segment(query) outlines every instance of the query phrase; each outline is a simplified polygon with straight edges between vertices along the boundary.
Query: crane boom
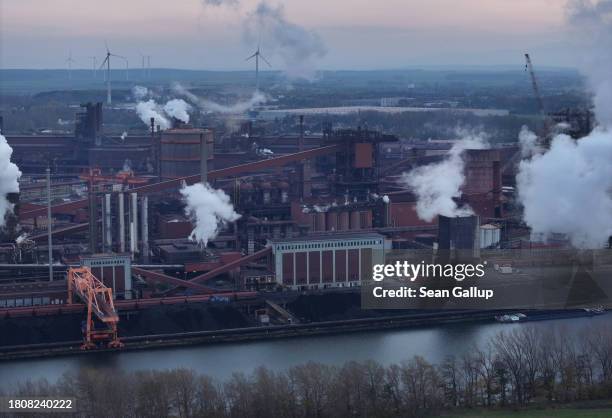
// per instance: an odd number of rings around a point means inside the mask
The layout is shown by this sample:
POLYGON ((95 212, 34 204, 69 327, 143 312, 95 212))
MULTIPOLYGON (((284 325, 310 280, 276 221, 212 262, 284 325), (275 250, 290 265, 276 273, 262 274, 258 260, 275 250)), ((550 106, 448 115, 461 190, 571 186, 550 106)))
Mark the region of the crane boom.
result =
POLYGON ((114 307, 112 289, 108 288, 97 278, 92 273, 89 267, 82 267, 78 268, 70 268, 68 272, 68 301, 71 305, 74 299, 73 294, 76 294, 87 306, 87 317, 83 331, 84 337, 84 342, 82 346, 84 350, 95 348, 97 341, 109 341, 108 346, 112 348, 119 348, 123 345, 118 338, 117 331, 117 325, 119 318, 114 307), (103 329, 95 329, 94 322, 94 316, 106 327, 103 329))
POLYGON ((535 97, 537 101, 538 109, 539 113, 545 116, 543 101, 540 93, 537 81, 531 60, 529 53, 525 53, 525 57, 526 61, 525 71, 529 71, 532 84, 532 89, 533 87, 535 97))

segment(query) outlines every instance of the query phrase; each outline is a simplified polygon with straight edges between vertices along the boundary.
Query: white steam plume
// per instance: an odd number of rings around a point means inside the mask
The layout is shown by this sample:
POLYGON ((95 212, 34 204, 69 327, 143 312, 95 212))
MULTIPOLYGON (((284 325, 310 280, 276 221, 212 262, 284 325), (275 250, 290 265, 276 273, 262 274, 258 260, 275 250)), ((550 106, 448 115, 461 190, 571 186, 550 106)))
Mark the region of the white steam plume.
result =
POLYGON ((191 110, 191 106, 188 103, 181 99, 172 99, 165 104, 163 109, 166 114, 179 120, 185 123, 189 123, 190 117, 188 112, 191 110))
POLYGON ((136 104, 135 109, 138 115, 143 122, 148 126, 150 123, 150 118, 154 118, 157 125, 163 130, 171 128, 171 124, 167 117, 164 115, 163 110, 153 99, 151 99, 147 101, 142 101, 136 104))
POLYGON ((230 6, 234 7, 239 5, 239 0, 203 0, 203 4, 206 6, 221 6, 225 5, 226 6, 230 6))
POLYGON ((564 134, 558 134, 552 139, 550 149, 544 153, 522 161, 517 175, 518 197, 523 206, 524 220, 533 232, 548 235, 552 233, 565 233, 576 248, 600 248, 612 233, 612 127, 612 75, 610 71, 612 63, 612 26, 611 22, 612 0, 607 0, 596 3, 585 0, 568 2, 568 22, 578 38, 586 44, 581 46, 581 53, 584 57, 584 64, 581 70, 587 77, 589 86, 593 90, 596 117, 600 125, 593 131, 577 141, 564 134))
POLYGON ((147 87, 137 85, 132 88, 132 94, 137 101, 141 101, 145 99, 149 94, 149 91, 147 87))
POLYGON ((184 97, 203 111, 225 114, 241 114, 257 106, 266 102, 266 96, 259 91, 255 91, 249 99, 244 101, 240 101, 232 105, 223 105, 210 100, 204 99, 197 96, 189 91, 181 85, 176 82, 173 86, 174 92, 184 97))
POLYGON ((199 243, 205 246, 209 240, 216 237, 220 226, 226 223, 235 221, 240 218, 240 214, 235 212, 228 195, 222 190, 218 190, 214 189, 207 184, 198 183, 182 188, 180 191, 184 198, 186 205, 185 212, 195 223, 195 228, 190 235, 190 239, 199 243))
POLYGON ((13 208, 13 204, 8 201, 7 196, 10 193, 19 193, 19 185, 18 180, 22 174, 17 165, 11 162, 12 150, 5 137, 0 132, 0 226, 4 226, 5 222, 5 217, 7 213, 12 212, 13 208))
POLYGON ((538 154, 542 152, 542 150, 538 143, 538 139, 537 135, 533 132, 526 126, 522 126, 522 127, 519 133, 519 143, 521 154, 523 158, 531 157, 533 155, 538 154))
POLYGON ((472 215, 472 210, 468 207, 458 207, 454 199, 461 197, 461 188, 465 181, 463 153, 468 149, 483 149, 489 147, 483 135, 466 135, 454 144, 443 161, 416 168, 409 172, 402 175, 402 182, 414 192, 418 200, 416 208, 418 217, 426 221, 432 221, 436 216, 441 215, 451 217, 472 215))
POLYGON ((523 219, 531 228, 533 232, 547 234, 554 232, 567 234, 574 246, 582 248, 600 248, 612 233, 612 198, 610 194, 612 187, 612 136, 609 131, 597 129, 588 136, 577 141, 564 134, 558 135, 553 139, 550 150, 529 160, 521 161, 517 178, 518 196, 524 207, 523 219))
POLYGON ((573 36, 579 43, 578 54, 582 59, 581 72, 587 76, 588 84, 594 95, 595 112, 598 122, 607 126, 612 126, 612 79, 610 72, 612 65, 612 0, 602 0, 594 2, 590 0, 569 0, 567 10, 567 21, 573 36))
POLYGON ((315 78, 317 61, 327 53, 327 49, 318 34, 286 20, 282 5, 274 7, 262 0, 246 18, 243 36, 249 45, 256 45, 261 41, 263 48, 263 54, 277 55, 281 57, 284 62, 286 76, 290 78, 311 80, 315 78))

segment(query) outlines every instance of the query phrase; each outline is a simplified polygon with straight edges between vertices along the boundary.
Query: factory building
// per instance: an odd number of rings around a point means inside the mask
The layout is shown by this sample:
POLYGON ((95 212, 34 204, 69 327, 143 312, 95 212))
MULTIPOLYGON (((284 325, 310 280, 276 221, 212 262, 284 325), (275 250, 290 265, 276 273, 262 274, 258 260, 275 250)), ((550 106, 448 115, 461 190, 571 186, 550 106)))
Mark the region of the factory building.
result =
POLYGON ((502 181, 499 149, 486 149, 484 150, 467 150, 465 153, 465 182, 462 188, 463 197, 461 198, 479 215, 483 217, 493 217, 498 218, 502 216, 501 205, 501 189, 502 181))
POLYGON ((272 245, 275 261, 276 281, 280 285, 294 289, 309 289, 337 287, 348 287, 359 286, 361 281, 371 277, 372 266, 384 262, 385 239, 383 235, 372 232, 354 233, 314 234, 305 237, 277 240, 273 241, 272 245))
POLYGON ((132 282, 131 259, 130 254, 116 254, 110 253, 108 254, 97 254, 89 256, 82 256, 80 264, 91 268, 92 273, 105 285, 113 290, 113 296, 123 299, 131 299, 133 288, 132 282))
POLYGON ((161 179, 168 180, 196 174, 208 170, 208 160, 211 160, 213 155, 213 131, 209 129, 199 129, 187 127, 167 129, 161 133, 160 146, 160 153, 161 179), (201 145, 206 143, 206 147, 201 145))
POLYGON ((446 262, 453 261, 464 262, 468 262, 480 256, 480 220, 478 216, 467 216, 449 217, 438 215, 438 250, 440 258, 446 262))

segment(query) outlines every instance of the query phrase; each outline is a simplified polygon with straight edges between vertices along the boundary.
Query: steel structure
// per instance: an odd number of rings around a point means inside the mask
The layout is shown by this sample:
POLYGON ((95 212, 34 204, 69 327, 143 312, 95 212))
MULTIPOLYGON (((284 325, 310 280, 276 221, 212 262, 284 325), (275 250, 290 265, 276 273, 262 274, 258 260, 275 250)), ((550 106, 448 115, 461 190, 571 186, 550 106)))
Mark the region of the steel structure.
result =
MULTIPOLYGON (((342 150, 341 145, 335 144, 301 152, 239 165, 208 172, 208 180, 236 176, 248 172, 277 167, 305 159, 312 158, 333 153, 342 150)), ((142 194, 161 192, 168 189, 179 189, 184 181, 188 185, 196 183, 201 180, 201 174, 197 174, 141 186, 129 190, 129 192, 134 192, 142 194)), ((70 213, 82 208, 88 208, 88 199, 84 199, 60 204, 52 206, 52 214, 66 213, 70 213)), ((46 207, 42 207, 19 213, 20 220, 30 219, 39 216, 45 216, 47 211, 46 207)))
POLYGON ((84 344, 80 347, 84 350, 96 348, 99 341, 108 341, 108 348, 119 348, 123 346, 117 335, 117 325, 119 318, 114 306, 113 299, 112 289, 107 287, 98 279, 93 275, 89 267, 81 267, 79 268, 70 268, 68 272, 67 282, 68 288, 68 304, 72 304, 75 293, 87 306, 86 322, 83 329, 84 337, 84 344), (96 329, 94 325, 94 316, 106 327, 102 329, 96 329))
POLYGON ((537 100, 538 110, 544 117, 545 115, 543 101, 540 93, 537 81, 531 60, 529 53, 525 53, 525 61, 526 59, 525 71, 528 71, 530 75, 532 86, 536 100, 537 100))

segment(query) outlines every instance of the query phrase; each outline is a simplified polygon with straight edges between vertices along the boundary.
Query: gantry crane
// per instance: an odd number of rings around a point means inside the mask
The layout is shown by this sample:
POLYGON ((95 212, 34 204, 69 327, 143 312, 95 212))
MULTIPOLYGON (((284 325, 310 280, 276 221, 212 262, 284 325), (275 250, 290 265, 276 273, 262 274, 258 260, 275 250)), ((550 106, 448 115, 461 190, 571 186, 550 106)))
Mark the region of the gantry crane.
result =
POLYGON ((78 268, 70 268, 68 272, 68 304, 74 303, 74 293, 87 305, 87 312, 86 321, 83 327, 83 333, 84 341, 81 347, 84 350, 96 348, 98 342, 108 342, 107 346, 110 348, 119 348, 123 346, 118 337, 117 330, 117 325, 119 318, 114 306, 112 290, 104 285, 100 280, 93 275, 89 267, 80 267, 78 268), (95 329, 95 319, 102 323, 103 328, 95 329))

